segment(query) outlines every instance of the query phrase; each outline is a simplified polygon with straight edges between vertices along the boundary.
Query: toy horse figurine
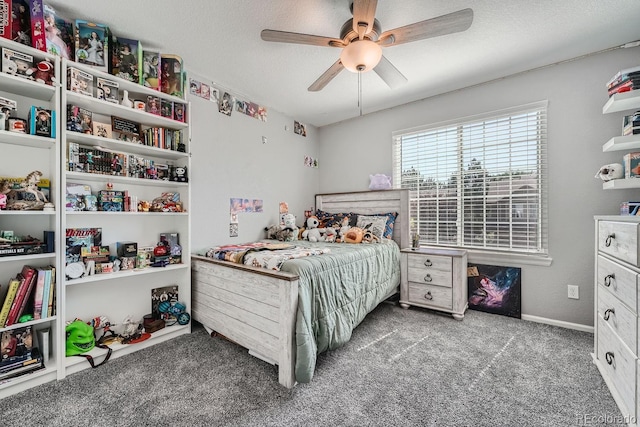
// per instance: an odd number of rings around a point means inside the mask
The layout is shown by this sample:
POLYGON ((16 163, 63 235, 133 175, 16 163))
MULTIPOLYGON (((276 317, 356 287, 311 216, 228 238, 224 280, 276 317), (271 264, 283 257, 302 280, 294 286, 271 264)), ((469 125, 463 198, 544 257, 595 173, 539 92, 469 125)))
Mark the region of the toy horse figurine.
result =
POLYGON ((42 172, 36 170, 30 173, 26 176, 25 180, 21 182, 20 186, 24 189, 25 192, 33 194, 35 197, 36 201, 48 202, 47 198, 42 191, 38 189, 38 184, 43 175, 42 172))

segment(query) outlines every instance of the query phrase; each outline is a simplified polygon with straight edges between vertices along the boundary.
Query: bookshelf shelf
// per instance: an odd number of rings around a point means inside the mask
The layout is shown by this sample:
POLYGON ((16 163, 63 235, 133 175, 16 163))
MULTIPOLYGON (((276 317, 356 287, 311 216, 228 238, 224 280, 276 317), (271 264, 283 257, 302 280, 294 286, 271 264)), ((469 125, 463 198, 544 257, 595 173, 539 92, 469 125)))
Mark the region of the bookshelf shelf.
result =
POLYGON ((180 270, 191 267, 186 264, 175 264, 173 265, 169 265, 165 267, 151 267, 143 269, 126 270, 113 273, 99 274, 83 277, 78 279, 68 280, 65 281, 65 286, 79 285, 89 283, 102 281, 117 280, 130 277, 151 274, 159 274, 174 270, 180 270))
POLYGON ((617 136, 612 138, 603 145, 603 152, 608 152, 630 150, 636 149, 640 148, 640 135, 637 134, 635 135, 617 136))
POLYGON ((636 108, 640 105, 640 90, 634 90, 630 91, 621 93, 617 93, 610 97, 603 107, 602 112, 604 114, 624 111, 636 108))
POLYGON ((69 132, 67 135, 67 141, 73 141, 85 146, 100 147, 104 149, 120 152, 124 152, 157 158, 171 160, 176 160, 185 158, 190 155, 187 153, 164 149, 127 142, 109 138, 105 138, 92 135, 74 132, 69 132))
POLYGON ((56 140, 53 138, 46 138, 44 137, 1 130, 0 133, 0 139, 3 143, 21 146, 28 146, 33 148, 52 149, 56 148, 56 140))
POLYGON ((136 185, 160 187, 179 188, 188 188, 188 183, 138 178, 117 176, 93 173, 75 172, 66 172, 67 181, 80 182, 105 182, 120 183, 128 185, 136 185))
MULTIPOLYGON (((111 360, 140 350, 186 333, 190 333, 190 325, 177 325, 169 326, 151 334, 151 338, 141 342, 133 344, 127 344, 115 343, 108 345, 112 350, 111 360)), ((66 357, 63 362, 68 375, 90 367, 90 365, 84 357, 66 357)), ((97 363, 101 363, 108 350, 96 347, 86 354, 91 355, 97 363)))
POLYGON ((0 257, 0 263, 8 263, 12 262, 19 263, 31 263, 35 261, 41 260, 52 259, 56 257, 56 253, 44 253, 42 254, 26 255, 12 256, 4 257, 0 257))
POLYGON ((34 320, 27 322, 14 324, 8 327, 4 328, 0 328, 0 332, 17 329, 26 326, 34 326, 51 322, 57 320, 57 318, 54 314, 54 316, 47 317, 42 319, 34 320))

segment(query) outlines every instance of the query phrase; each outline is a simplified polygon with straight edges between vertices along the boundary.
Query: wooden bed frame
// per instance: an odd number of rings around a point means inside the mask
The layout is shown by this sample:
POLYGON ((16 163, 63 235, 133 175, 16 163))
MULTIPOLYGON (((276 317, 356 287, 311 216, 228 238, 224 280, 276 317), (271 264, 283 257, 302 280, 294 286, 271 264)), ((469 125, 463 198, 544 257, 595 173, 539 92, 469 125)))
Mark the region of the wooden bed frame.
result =
MULTIPOLYGON (((288 388, 295 386, 295 327, 298 298, 298 276, 289 273, 273 271, 192 255, 192 316, 210 332, 214 331, 248 349, 249 353, 279 367, 279 383, 288 388)), ((410 246, 408 219, 409 205, 408 190, 384 190, 346 193, 320 194, 315 196, 317 209, 332 213, 351 212, 366 214, 399 212, 394 227, 393 238, 401 248, 410 246)))

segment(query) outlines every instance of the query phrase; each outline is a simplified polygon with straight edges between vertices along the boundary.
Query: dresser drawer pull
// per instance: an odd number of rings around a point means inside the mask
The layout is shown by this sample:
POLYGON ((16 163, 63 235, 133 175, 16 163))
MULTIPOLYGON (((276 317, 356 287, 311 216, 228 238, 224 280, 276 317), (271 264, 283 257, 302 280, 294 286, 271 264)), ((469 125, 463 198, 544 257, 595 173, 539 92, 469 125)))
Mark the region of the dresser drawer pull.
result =
POLYGON ((433 300, 433 296, 429 290, 424 296, 425 299, 429 300, 433 300))
POLYGON ((604 284, 606 287, 610 287, 612 278, 613 279, 615 279, 615 274, 612 273, 605 276, 604 280, 604 284))
POLYGON ((608 247, 611 245, 613 239, 615 239, 615 233, 611 233, 606 239, 605 242, 605 246, 608 247))
POLYGON ((608 321, 610 317, 611 314, 615 314, 615 310, 612 308, 608 309, 604 312, 604 320, 608 321))
POLYGON ((429 267, 433 265, 432 261, 429 259, 427 259, 424 263, 425 266, 429 267))
POLYGON ((432 282, 433 280, 433 279, 430 274, 428 274, 424 277, 424 281, 427 282, 432 282))
POLYGON ((612 352, 606 352, 605 354, 605 358, 608 364, 611 365, 614 363, 614 353, 612 352))

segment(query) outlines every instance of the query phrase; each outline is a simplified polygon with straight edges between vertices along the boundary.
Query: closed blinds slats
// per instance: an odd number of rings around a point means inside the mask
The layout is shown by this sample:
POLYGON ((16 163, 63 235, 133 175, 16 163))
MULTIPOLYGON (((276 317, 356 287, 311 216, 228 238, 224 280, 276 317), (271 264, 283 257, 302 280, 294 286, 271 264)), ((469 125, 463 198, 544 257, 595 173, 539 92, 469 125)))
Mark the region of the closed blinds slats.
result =
POLYGON ((546 102, 502 111, 495 114, 402 132, 394 132, 394 181, 396 186, 410 189, 411 204, 410 215, 411 232, 420 234, 422 242, 428 244, 547 254, 546 159, 546 102))

